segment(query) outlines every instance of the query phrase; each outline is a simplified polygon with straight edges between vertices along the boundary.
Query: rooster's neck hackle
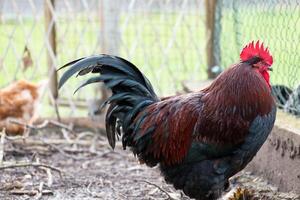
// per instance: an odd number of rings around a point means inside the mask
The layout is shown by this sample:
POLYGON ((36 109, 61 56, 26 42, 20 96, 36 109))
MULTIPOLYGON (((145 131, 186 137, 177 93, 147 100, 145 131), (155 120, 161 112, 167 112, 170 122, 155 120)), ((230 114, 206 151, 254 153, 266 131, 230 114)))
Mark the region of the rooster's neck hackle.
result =
POLYGON ((271 107, 273 100, 270 89, 262 76, 254 70, 252 68, 249 64, 245 63, 238 63, 226 71, 217 78, 211 85, 211 86, 204 90, 207 94, 207 100, 210 105, 217 105, 221 107, 224 106, 228 109, 231 107, 235 107, 235 109, 232 108, 232 114, 240 114, 243 118, 248 119, 258 115, 265 115, 271 111, 271 107))
POLYGON ((209 87, 203 90, 205 94, 203 98, 204 104, 204 114, 206 118, 205 122, 202 124, 204 129, 207 127, 207 134, 214 134, 221 140, 219 141, 228 142, 233 139, 237 143, 243 140, 252 121, 258 116, 264 116, 270 112, 274 103, 271 93, 267 84, 262 76, 254 70, 252 68, 249 64, 241 62, 235 65, 223 73, 218 77, 215 80, 209 87), (215 132, 222 133, 222 135, 215 134, 215 132), (213 129, 214 133, 211 133, 213 129))

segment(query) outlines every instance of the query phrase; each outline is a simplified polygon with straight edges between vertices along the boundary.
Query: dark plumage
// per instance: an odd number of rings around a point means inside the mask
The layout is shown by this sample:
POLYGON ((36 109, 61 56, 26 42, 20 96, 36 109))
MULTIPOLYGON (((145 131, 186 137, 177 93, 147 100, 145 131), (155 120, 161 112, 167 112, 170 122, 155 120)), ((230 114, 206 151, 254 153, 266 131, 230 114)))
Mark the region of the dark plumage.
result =
POLYGON ((121 58, 107 55, 92 56, 68 63, 64 67, 70 67, 63 75, 59 84, 60 88, 73 74, 84 75, 89 72, 98 74, 96 76, 87 80, 82 86, 96 82, 102 82, 112 90, 112 96, 105 101, 110 104, 106 116, 106 122, 107 136, 110 144, 114 149, 117 134, 122 137, 123 148, 130 147, 139 160, 150 166, 160 165, 161 170, 166 180, 173 184, 175 188, 182 190, 191 197, 199 199, 216 199, 228 185, 228 179, 248 164, 266 139, 274 124, 276 109, 269 85, 269 75, 267 71, 273 61, 267 49, 259 45, 251 44, 245 47, 241 55, 241 61, 224 72, 207 88, 202 91, 159 99, 154 92, 148 79, 131 63, 121 58))

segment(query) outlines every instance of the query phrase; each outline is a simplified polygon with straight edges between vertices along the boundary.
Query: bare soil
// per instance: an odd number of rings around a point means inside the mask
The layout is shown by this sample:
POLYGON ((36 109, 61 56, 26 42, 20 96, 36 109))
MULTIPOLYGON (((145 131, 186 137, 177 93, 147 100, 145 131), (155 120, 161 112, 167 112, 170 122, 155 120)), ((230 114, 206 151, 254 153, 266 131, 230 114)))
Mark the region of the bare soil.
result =
MULTIPOLYGON (((34 131, 31 131, 29 136, 24 139, 17 137, 6 137, 4 141, 0 144, 4 150, 2 151, 3 155, 2 164, 0 159, 0 199, 6 200, 17 199, 38 199, 53 200, 70 199, 74 200, 95 199, 129 199, 136 200, 153 199, 157 200, 164 199, 190 199, 180 191, 176 190, 170 185, 166 183, 160 174, 158 168, 149 168, 144 165, 140 165, 137 160, 129 150, 124 151, 119 143, 113 152, 109 146, 103 133, 87 131, 75 131, 62 127, 44 127, 34 131)), ((231 180, 233 187, 247 188, 248 190, 253 191, 252 197, 247 199, 274 199, 287 200, 300 199, 300 196, 292 193, 282 193, 274 186, 270 185, 267 181, 253 175, 249 172, 242 171, 231 180)))

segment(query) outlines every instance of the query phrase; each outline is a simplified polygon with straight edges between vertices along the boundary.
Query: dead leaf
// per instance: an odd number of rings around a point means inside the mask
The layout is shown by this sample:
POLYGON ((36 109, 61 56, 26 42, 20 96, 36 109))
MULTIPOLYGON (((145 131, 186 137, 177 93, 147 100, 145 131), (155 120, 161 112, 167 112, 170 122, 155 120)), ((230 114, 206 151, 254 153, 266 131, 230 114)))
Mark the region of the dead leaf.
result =
POLYGON ((31 55, 31 54, 26 44, 25 47, 26 48, 24 48, 22 60, 23 64, 23 70, 24 72, 30 67, 33 65, 33 61, 31 55))

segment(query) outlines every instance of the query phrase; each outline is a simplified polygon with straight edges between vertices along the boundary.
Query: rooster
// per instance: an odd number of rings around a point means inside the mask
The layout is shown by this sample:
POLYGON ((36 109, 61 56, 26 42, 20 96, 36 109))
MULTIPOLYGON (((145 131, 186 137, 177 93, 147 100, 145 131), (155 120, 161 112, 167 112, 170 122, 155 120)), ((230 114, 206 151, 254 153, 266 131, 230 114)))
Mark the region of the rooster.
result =
POLYGON ((273 59, 268 49, 261 42, 252 42, 245 46, 241 52, 239 62, 223 72, 213 81, 211 85, 201 91, 168 97, 160 99, 155 93, 148 79, 140 72, 136 66, 123 58, 107 55, 101 55, 81 58, 65 65, 60 68, 71 67, 62 75, 59 84, 61 88, 68 79, 75 74, 81 76, 91 72, 97 75, 82 83, 77 90, 91 83, 104 82, 105 86, 112 90, 112 96, 107 99, 104 104, 109 104, 105 119, 108 142, 114 149, 117 135, 122 138, 123 148, 129 147, 141 162, 151 167, 158 165, 167 182, 172 183, 176 189, 182 189, 189 197, 204 200, 218 198, 229 185, 229 178, 241 170, 251 161, 270 133, 274 124, 276 112, 276 107, 271 92, 269 71, 273 62, 273 59))

